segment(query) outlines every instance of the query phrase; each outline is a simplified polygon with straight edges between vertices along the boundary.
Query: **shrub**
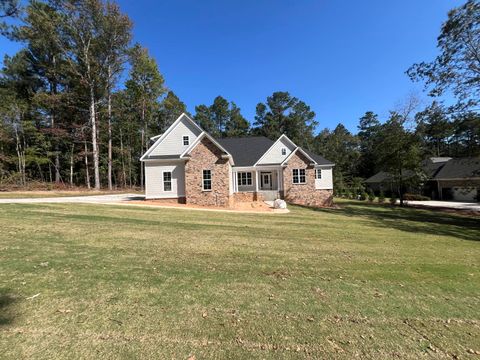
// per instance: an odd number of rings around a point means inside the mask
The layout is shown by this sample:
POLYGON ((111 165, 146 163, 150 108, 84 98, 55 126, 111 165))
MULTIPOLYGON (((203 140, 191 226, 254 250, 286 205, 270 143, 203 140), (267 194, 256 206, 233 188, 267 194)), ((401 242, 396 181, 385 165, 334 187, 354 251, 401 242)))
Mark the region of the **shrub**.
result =
POLYGON ((359 200, 364 201, 368 198, 368 195, 365 191, 363 192, 359 195, 359 200))
POLYGON ((404 194, 404 198, 405 200, 416 201, 428 201, 432 199, 429 197, 417 194, 406 193, 404 194))
POLYGON ((393 205, 395 205, 397 201, 397 198, 394 196, 392 196, 389 201, 391 201, 389 202, 393 205))
POLYGON ((368 198, 369 202, 374 202, 374 201, 376 197, 372 189, 370 189, 368 194, 368 198))
POLYGON ((351 195, 351 194, 350 190, 346 189, 345 190, 343 194, 344 198, 349 199, 350 199, 351 195))
POLYGON ((383 192, 384 191, 380 191, 380 193, 378 199, 378 203, 384 203, 385 201, 385 196, 383 192))

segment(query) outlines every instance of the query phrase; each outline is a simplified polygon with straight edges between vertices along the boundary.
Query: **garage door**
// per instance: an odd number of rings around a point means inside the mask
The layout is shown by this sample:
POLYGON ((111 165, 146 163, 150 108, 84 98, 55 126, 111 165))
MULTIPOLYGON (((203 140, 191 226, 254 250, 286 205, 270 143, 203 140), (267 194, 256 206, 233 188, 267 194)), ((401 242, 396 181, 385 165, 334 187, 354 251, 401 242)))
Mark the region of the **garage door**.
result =
POLYGON ((477 192, 477 188, 475 187, 454 187, 453 190, 453 200, 458 201, 474 201, 476 200, 477 192))

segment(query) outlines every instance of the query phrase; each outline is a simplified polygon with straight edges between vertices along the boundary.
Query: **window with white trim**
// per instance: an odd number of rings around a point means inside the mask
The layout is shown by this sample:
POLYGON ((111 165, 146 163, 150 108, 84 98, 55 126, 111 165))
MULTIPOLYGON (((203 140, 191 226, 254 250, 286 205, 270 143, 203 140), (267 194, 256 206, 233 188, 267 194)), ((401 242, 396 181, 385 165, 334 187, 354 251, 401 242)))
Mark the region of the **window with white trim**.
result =
POLYGON ((165 192, 170 191, 172 191, 172 172, 163 172, 163 189, 165 192))
POLYGON ((212 189, 212 177, 211 170, 203 170, 202 179, 202 189, 205 191, 211 191, 212 189))
POLYGON ((282 148, 281 151, 282 156, 285 156, 287 151, 286 148, 282 148))
POLYGON ((188 146, 189 144, 189 136, 183 136, 183 144, 184 146, 188 146))
POLYGON ((306 178, 305 169, 293 169, 292 172, 292 180, 293 184, 305 184, 306 182, 306 178))
POLYGON ((250 172, 238 172, 237 175, 237 180, 238 186, 248 186, 252 185, 252 173, 250 172))
POLYGON ((315 172, 315 178, 319 180, 322 179, 322 169, 316 169, 315 172))

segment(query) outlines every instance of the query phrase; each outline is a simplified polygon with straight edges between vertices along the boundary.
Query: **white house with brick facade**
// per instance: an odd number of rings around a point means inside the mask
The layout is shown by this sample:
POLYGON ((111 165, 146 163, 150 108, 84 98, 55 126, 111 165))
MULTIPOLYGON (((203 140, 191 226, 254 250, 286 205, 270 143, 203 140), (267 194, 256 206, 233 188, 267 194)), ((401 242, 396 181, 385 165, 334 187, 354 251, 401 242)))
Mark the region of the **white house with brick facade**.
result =
POLYGON ((141 158, 145 168, 145 179, 146 199, 177 199, 181 203, 227 207, 232 206, 234 202, 272 200, 279 198, 295 204, 320 207, 332 205, 333 183, 332 169, 334 164, 320 156, 299 147, 284 134, 274 142, 264 137, 251 137, 215 139, 184 113, 163 134, 152 138, 156 141, 141 158))

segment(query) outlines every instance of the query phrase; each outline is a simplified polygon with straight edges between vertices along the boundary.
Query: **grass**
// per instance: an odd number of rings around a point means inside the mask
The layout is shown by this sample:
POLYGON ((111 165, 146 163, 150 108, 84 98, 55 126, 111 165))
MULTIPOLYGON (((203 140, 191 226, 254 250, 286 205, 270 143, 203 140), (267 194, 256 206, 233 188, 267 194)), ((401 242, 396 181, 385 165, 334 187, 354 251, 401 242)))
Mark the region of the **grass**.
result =
POLYGON ((166 358, 185 359, 193 355, 198 359, 226 358, 261 359, 296 358, 429 358, 476 357, 469 352, 480 351, 480 220, 476 218, 423 210, 394 208, 344 200, 339 210, 313 210, 293 206, 289 215, 234 214, 136 207, 74 204, 0 204, 0 352, 3 358, 68 359, 166 358))
POLYGON ((113 194, 130 193, 137 193, 134 190, 130 191, 106 191, 84 190, 63 190, 41 191, 34 191, 12 191, 0 192, 0 199, 11 199, 34 198, 44 198, 80 196, 105 195, 113 194))

